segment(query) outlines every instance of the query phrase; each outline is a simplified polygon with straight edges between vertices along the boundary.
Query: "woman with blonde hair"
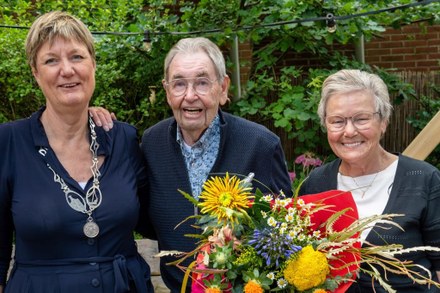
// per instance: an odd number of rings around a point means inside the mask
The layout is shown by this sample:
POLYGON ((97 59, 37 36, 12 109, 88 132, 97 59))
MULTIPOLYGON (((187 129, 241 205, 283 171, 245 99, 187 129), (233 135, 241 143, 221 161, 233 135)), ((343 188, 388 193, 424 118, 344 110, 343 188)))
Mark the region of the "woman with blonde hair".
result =
POLYGON ((89 103, 95 88, 95 54, 92 35, 81 21, 66 13, 57 11, 42 15, 32 25, 26 41, 26 51, 32 72, 46 99, 46 105, 26 119, 0 124, 0 225, 0 292, 12 293, 64 293, 113 292, 117 293, 136 292, 153 292, 148 264, 138 253, 133 233, 138 220, 139 200, 146 176, 135 128, 127 124, 116 121, 111 131, 107 132, 95 126, 88 114, 89 103), (6 282, 14 239, 15 243, 14 265, 6 282))

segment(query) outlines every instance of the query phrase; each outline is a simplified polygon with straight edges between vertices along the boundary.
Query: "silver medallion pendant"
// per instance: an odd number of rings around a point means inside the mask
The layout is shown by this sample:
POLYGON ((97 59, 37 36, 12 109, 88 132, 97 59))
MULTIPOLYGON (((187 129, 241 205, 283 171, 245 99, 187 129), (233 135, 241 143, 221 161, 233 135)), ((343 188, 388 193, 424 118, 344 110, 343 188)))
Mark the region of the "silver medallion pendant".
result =
POLYGON ((86 237, 87 236, 89 238, 95 238, 99 233, 99 227, 96 222, 93 221, 93 218, 92 220, 88 219, 86 224, 83 227, 83 231, 86 237))
MULTIPOLYGON (((99 235, 100 230, 98 225, 94 220, 92 216, 93 211, 99 207, 102 201, 102 194, 100 188, 99 178, 101 174, 99 170, 99 161, 97 151, 99 148, 99 144, 97 140, 97 136, 95 130, 95 124, 89 116, 90 132, 91 139, 90 144, 90 150, 92 154, 92 164, 90 168, 93 176, 93 185, 88 190, 85 196, 81 193, 72 190, 50 165, 46 160, 47 167, 52 171, 54 183, 59 183, 68 205, 75 211, 88 215, 87 220, 83 227, 83 232, 86 237, 90 238, 94 238, 99 235)), ((48 149, 46 148, 40 148, 39 154, 45 157, 48 149)))

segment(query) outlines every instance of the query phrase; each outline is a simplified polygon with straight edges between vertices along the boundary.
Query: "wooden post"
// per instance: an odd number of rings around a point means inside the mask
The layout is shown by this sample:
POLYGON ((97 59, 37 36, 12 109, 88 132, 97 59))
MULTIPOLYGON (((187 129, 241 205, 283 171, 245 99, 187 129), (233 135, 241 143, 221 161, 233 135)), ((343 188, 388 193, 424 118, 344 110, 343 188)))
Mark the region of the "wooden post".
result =
POLYGON ((425 160, 440 142, 440 110, 422 130, 409 145, 404 151, 403 154, 416 159, 425 160))

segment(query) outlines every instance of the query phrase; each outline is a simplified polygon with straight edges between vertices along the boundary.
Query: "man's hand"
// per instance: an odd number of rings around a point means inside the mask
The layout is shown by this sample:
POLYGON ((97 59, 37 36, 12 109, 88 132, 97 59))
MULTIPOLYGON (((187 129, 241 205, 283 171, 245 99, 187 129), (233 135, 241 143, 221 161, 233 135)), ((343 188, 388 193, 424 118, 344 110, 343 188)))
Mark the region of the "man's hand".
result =
POLYGON ((89 114, 92 118, 95 124, 100 127, 103 127, 105 131, 109 131, 113 126, 113 120, 117 120, 115 115, 113 112, 111 113, 106 109, 102 107, 89 107, 89 114))

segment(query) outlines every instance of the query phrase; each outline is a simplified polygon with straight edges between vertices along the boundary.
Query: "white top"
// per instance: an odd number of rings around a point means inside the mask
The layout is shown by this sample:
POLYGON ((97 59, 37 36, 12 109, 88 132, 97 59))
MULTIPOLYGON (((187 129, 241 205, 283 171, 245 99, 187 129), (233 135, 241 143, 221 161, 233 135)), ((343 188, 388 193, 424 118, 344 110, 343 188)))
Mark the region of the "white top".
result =
POLYGON ((87 183, 87 181, 81 181, 77 183, 83 188, 81 189, 85 189, 85 187, 87 183))
MULTIPOLYGON (((359 218, 363 218, 375 215, 381 215, 383 212, 387 203, 388 202, 397 168, 398 160, 396 160, 385 169, 377 173, 356 177, 345 176, 338 172, 338 190, 351 191, 354 200, 358 210, 359 218)), ((372 228, 363 230, 361 238, 363 241, 367 236, 371 229, 372 228)))

